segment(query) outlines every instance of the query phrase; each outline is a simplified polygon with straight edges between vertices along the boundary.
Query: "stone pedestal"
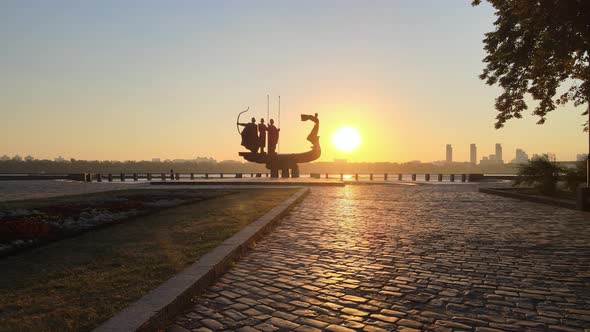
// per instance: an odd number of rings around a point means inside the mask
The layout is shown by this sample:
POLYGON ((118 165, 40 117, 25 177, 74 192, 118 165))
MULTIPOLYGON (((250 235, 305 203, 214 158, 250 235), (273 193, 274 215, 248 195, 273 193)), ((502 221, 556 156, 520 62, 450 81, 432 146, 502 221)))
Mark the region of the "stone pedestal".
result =
POLYGON ((300 176, 299 166, 296 164, 291 167, 291 177, 294 178, 299 178, 300 176))
POLYGON ((287 168, 285 168, 281 170, 281 177, 284 178, 289 178, 289 169, 287 168))

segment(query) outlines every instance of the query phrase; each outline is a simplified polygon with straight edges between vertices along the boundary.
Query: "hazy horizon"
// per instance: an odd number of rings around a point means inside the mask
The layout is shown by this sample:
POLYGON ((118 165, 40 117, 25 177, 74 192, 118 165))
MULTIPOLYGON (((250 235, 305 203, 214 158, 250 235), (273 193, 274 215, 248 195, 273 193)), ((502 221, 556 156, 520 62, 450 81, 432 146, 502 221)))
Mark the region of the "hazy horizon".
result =
POLYGON ((319 113, 323 162, 344 158, 352 162, 396 162, 445 160, 445 144, 453 144, 453 161, 469 161, 469 144, 477 143, 478 158, 494 153, 495 142, 503 145, 505 162, 513 159, 515 148, 523 148, 528 154, 553 152, 559 160, 575 160, 578 153, 587 153, 587 134, 582 133, 582 107, 564 106, 549 114, 546 125, 539 126, 527 110, 522 120, 511 120, 504 129, 494 130, 496 87, 487 86, 477 78, 483 68, 483 34, 493 30, 494 12, 488 4, 471 8, 471 0, 431 1, 255 1, 143 2, 122 4, 115 1, 84 3, 73 1, 35 2, 7 1, 0 6, 0 41, 4 47, 0 59, 0 106, 3 120, 0 124, 0 155, 29 154, 41 159, 59 157, 93 160, 189 159, 201 155, 221 160, 239 160, 238 151, 243 151, 235 124, 237 114, 249 106, 251 110, 239 120, 266 117, 266 95, 271 94, 271 117, 277 118, 277 97, 281 94, 281 152, 303 152, 310 147, 305 139, 312 125, 299 121, 300 113, 319 113), (347 154, 335 149, 330 138, 335 129, 346 125, 356 127, 363 140, 358 150, 347 154))

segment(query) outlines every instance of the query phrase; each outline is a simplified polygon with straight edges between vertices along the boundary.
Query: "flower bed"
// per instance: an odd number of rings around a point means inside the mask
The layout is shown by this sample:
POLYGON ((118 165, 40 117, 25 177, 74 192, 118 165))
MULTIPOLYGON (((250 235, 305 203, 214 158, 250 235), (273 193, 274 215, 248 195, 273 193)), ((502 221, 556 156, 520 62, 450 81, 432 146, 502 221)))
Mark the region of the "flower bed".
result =
POLYGON ((172 207, 222 195, 227 193, 213 191, 209 192, 197 192, 189 190, 127 190, 51 199, 34 200, 23 202, 9 202, 0 204, 0 257, 27 248, 79 234, 92 229, 142 215, 149 214, 162 209, 172 207))

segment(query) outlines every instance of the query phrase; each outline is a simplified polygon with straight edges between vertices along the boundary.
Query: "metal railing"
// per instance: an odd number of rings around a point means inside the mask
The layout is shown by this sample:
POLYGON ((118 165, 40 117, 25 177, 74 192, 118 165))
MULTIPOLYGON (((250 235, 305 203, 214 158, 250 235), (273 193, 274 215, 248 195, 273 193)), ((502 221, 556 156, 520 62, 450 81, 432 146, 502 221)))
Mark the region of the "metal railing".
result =
MULTIPOLYGON (((484 174, 446 174, 440 173, 436 174, 430 173, 306 173, 301 175, 300 178, 321 179, 328 179, 344 181, 402 181, 425 182, 433 181, 442 182, 469 182, 478 181, 485 178, 484 174)), ((248 178, 267 178, 271 175, 268 173, 229 173, 224 172, 216 173, 177 173, 171 172, 169 173, 119 173, 115 174, 111 173, 103 174, 99 173, 91 175, 91 181, 103 182, 122 181, 140 181, 144 180, 151 181, 210 180, 233 178, 235 179, 248 178)))
MULTIPOLYGON (((86 173, 64 174, 0 174, 0 180, 41 180, 64 179, 88 182, 111 182, 116 181, 120 182, 129 181, 165 181, 198 180, 237 179, 248 178, 270 178, 270 173, 260 172, 252 172, 248 173, 240 172, 202 172, 182 173, 178 172, 152 173, 129 173, 125 172, 123 173, 86 173)), ((380 173, 371 172, 367 173, 301 173, 299 178, 337 180, 346 182, 395 181, 418 182, 469 182, 480 181, 484 179, 505 180, 514 179, 515 175, 503 174, 484 174, 450 173, 380 173)))

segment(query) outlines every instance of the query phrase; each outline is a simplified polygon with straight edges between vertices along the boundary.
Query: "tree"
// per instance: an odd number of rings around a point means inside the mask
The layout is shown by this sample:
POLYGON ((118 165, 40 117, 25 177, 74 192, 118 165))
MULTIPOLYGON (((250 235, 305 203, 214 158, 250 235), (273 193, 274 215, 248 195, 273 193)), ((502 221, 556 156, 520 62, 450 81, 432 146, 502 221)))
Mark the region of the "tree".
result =
MULTIPOLYGON (((529 108, 523 98, 527 93, 540 102, 532 114, 540 117, 538 124, 544 124, 547 114, 555 109, 557 105, 572 102, 577 106, 588 103, 590 96, 590 2, 585 0, 488 0, 496 10, 497 19, 494 24, 497 30, 485 34, 484 42, 487 55, 483 61, 487 64, 480 78, 490 85, 498 85, 505 90, 496 100, 497 117, 496 128, 501 128, 508 119, 521 117, 521 112, 529 108), (571 84, 568 91, 555 98, 559 86, 566 81, 571 84)), ((472 5, 479 5, 482 0, 473 0, 472 5)))
POLYGON ((541 156, 535 157, 526 164, 520 164, 518 167, 518 174, 514 183, 515 187, 521 184, 534 185, 542 194, 549 195, 555 195, 557 183, 560 173, 565 173, 565 169, 558 165, 556 161, 548 155, 545 154, 541 156))
MULTIPOLYGON (((486 66, 480 78, 490 85, 498 85, 504 90, 496 100, 495 107, 498 112, 495 125, 497 129, 503 127, 506 121, 512 118, 521 118, 521 112, 528 109, 524 97, 528 94, 539 103, 532 113, 539 117, 538 124, 543 124, 546 120, 546 115, 560 105, 572 102, 576 107, 588 103, 589 109, 582 113, 590 118, 590 1, 586 0, 486 0, 496 9, 495 31, 486 33, 483 41, 487 55, 484 59, 486 66), (564 92, 557 96, 559 87, 564 83, 570 86, 564 92)), ((482 0, 472 0, 472 6, 478 6, 482 0)), ((590 133, 588 120, 584 125, 584 130, 590 133)), ((587 186, 590 187, 590 174, 588 174, 587 186)))

